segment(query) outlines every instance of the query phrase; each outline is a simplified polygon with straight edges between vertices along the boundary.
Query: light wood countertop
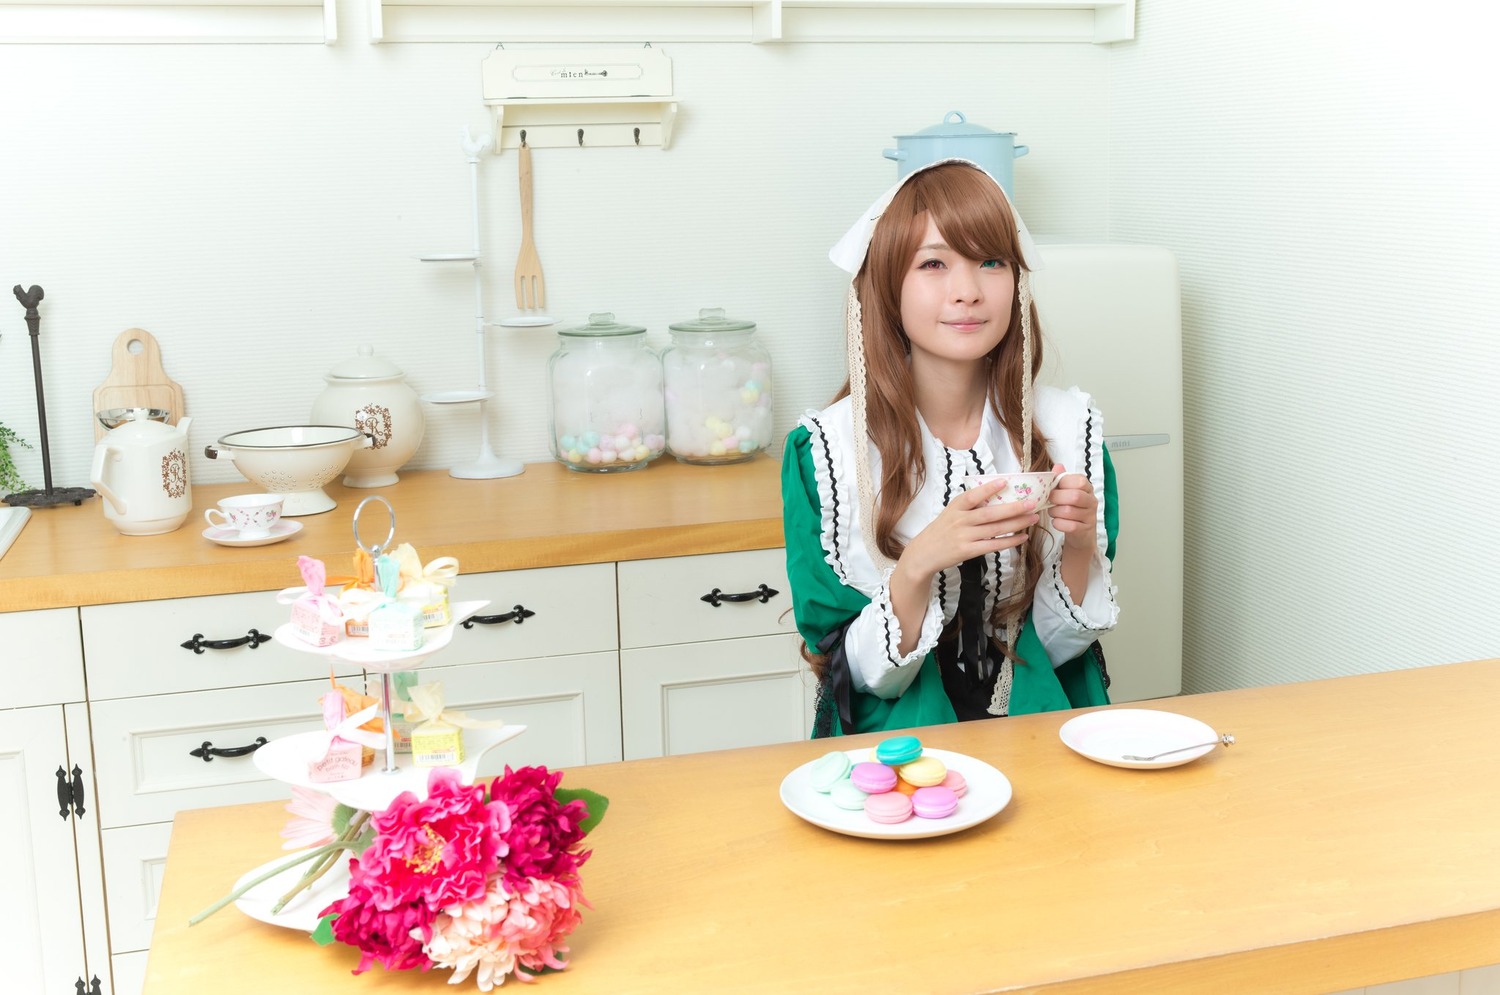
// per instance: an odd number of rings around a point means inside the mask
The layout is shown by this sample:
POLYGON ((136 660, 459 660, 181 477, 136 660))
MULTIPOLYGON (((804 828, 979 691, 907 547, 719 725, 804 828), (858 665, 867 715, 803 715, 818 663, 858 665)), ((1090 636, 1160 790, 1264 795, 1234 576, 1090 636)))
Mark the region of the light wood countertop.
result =
MULTIPOLYGON (((777 800, 780 779, 833 744, 806 742, 569 770, 563 784, 595 788, 612 799, 582 877, 592 908, 573 937, 572 968, 540 980, 539 992, 928 992, 1039 991, 1054 993, 1319 993, 1500 963, 1500 738, 1492 734, 1500 686, 1500 659, 1169 699, 1153 703, 1236 734, 1238 743, 1185 766, 1149 772, 1105 767, 1071 753, 1057 739, 1066 712, 936 727, 918 732, 927 745, 985 759, 1008 775, 1016 794, 1000 815, 964 833, 920 841, 871 841, 829 833, 797 819, 777 800)), ((242 872, 277 856, 283 805, 269 803, 179 813, 174 827, 146 978, 146 995, 450 991, 447 972, 349 975, 358 958, 352 948, 319 947, 300 933, 258 923, 229 907, 191 930, 185 921, 225 893, 242 872)), ((842 749, 874 744, 874 735, 838 741, 842 749)))
MULTIPOLYGON (((426 559, 454 555, 466 573, 780 547, 783 542, 778 462, 763 456, 742 464, 710 467, 687 465, 665 457, 642 470, 611 474, 578 474, 555 462, 530 463, 518 477, 489 480, 459 480, 440 470, 402 472, 397 485, 359 490, 335 482, 324 489, 338 504, 328 513, 297 518, 304 530, 279 544, 231 549, 203 539, 203 513, 223 497, 254 490, 247 482, 193 486, 193 513, 179 530, 159 536, 121 536, 105 517, 98 497, 79 505, 34 510, 30 520, 0 563, 0 612, 279 589, 299 583, 294 561, 301 553, 336 564, 346 563, 355 549, 351 526, 354 510, 362 499, 379 493, 392 503, 397 515, 397 542, 410 542, 426 559)), ((371 520, 383 530, 384 508, 371 520)))

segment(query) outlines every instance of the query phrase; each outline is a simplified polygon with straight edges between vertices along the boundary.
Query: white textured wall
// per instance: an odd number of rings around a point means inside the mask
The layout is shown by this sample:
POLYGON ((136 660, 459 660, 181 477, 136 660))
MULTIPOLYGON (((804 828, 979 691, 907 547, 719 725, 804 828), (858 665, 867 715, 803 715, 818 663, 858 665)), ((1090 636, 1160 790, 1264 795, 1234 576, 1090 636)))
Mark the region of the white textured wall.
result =
MULTIPOLYGON (((42 336, 55 484, 85 484, 92 450, 91 393, 108 372, 111 342, 125 327, 144 327, 161 342, 168 374, 186 388, 197 482, 240 479, 235 470, 201 457, 202 446, 231 431, 305 421, 328 368, 367 341, 403 369, 419 392, 474 384, 472 273, 463 265, 418 263, 415 256, 469 247, 469 172, 457 140, 462 126, 487 126, 479 82, 485 44, 373 45, 349 39, 336 45, 0 45, 0 192, 0 421, 36 442, 29 344, 12 284, 43 285, 42 336)), ((778 433, 806 408, 823 404, 842 378, 842 277, 825 253, 859 211, 895 178, 895 165, 880 156, 895 135, 935 124, 956 107, 976 123, 1017 132, 1033 153, 1017 162, 1016 188, 1038 233, 1056 240, 1099 240, 1104 233, 1107 47, 1088 45, 903 45, 843 45, 662 45, 673 60, 680 115, 672 148, 541 149, 535 152, 536 237, 547 280, 549 311, 571 326, 600 309, 649 328, 653 346, 667 343, 667 325, 715 305, 756 322, 775 363, 778 433)), ((545 364, 557 341, 551 329, 490 331, 490 380, 501 394, 489 407, 496 450, 527 461, 547 460, 545 364)), ((497 318, 515 313, 510 281, 519 239, 514 154, 482 163, 488 311, 497 318)), ((473 407, 432 409, 428 436, 413 464, 440 468, 473 457, 478 437, 473 407)), ((19 454, 33 486, 41 481, 39 454, 19 454)))
POLYGON ((1352 2, 1141 0, 1136 41, 1112 48, 1109 75, 1109 234, 1111 241, 1163 243, 1179 254, 1183 286, 1187 500, 1185 689, 1201 691, 1500 655, 1500 587, 1493 561, 1500 544, 1500 291, 1500 182, 1496 173, 1495 96, 1500 90, 1491 14, 1473 3, 1440 2, 1388 9, 1352 2))

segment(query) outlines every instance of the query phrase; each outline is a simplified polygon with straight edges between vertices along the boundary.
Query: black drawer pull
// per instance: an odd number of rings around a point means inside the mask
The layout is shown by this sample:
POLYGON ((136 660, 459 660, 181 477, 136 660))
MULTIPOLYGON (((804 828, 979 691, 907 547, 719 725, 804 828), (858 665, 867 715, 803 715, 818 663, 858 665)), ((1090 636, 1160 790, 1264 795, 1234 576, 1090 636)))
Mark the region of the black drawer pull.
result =
POLYGON ((85 814, 85 790, 82 778, 82 772, 76 764, 72 771, 71 788, 73 809, 75 816, 81 816, 85 814))
POLYGON ((202 654, 205 649, 225 650, 247 645, 252 649, 256 649, 259 645, 272 639, 270 635, 264 634, 253 628, 248 630, 247 636, 234 639, 216 640, 205 640, 202 633, 197 633, 189 640, 180 644, 183 648, 191 650, 196 654, 202 654))
POLYGON ((233 758, 245 756, 253 753, 268 742, 264 736, 257 738, 253 743, 245 746, 229 748, 215 748, 210 741, 204 741, 201 747, 190 751, 190 755, 201 759, 205 762, 210 762, 216 757, 233 758))
POLYGON ((715 588, 708 594, 701 596, 700 600, 705 602, 716 608, 725 602, 732 602, 739 603, 751 601, 758 601, 763 604, 768 602, 770 598, 778 595, 779 591, 770 588, 762 582, 757 590, 749 592, 730 594, 723 593, 719 588, 715 588))
POLYGON ((502 614, 483 616, 473 616, 460 623, 464 629, 471 629, 475 624, 492 625, 513 621, 518 625, 523 623, 526 618, 534 616, 535 612, 524 608, 521 604, 516 604, 512 611, 502 614))

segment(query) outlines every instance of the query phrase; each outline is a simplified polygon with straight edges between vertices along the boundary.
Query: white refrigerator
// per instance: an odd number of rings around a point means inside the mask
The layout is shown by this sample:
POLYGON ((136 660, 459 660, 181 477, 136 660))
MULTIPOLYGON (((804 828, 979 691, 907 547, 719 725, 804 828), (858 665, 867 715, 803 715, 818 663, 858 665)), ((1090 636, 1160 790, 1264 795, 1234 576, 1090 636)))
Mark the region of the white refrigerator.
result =
POLYGON ((1180 289, 1175 258, 1165 249, 1145 245, 1039 245, 1043 265, 1032 281, 1046 346, 1041 381, 1060 387, 1078 386, 1093 396, 1103 415, 1105 438, 1116 473, 1121 517, 1114 571, 1120 615, 1118 627, 1101 641, 1111 679, 1110 700, 1118 702, 1177 695, 1182 687, 1183 495, 1183 423, 1180 289))

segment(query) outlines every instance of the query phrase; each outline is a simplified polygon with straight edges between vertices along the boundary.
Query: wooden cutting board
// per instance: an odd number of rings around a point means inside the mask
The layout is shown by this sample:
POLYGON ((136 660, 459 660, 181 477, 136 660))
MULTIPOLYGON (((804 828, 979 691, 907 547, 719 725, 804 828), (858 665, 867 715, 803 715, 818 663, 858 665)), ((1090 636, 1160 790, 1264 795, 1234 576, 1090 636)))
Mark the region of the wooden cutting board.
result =
MULTIPOLYGON (((144 329, 130 328, 121 333, 114 342, 111 369, 103 383, 93 393, 93 408, 95 413, 112 408, 141 407, 164 409, 170 412, 169 424, 176 424, 186 415, 183 389, 167 377, 162 364, 160 348, 154 337, 144 329)), ((96 442, 108 430, 94 417, 96 442)))

